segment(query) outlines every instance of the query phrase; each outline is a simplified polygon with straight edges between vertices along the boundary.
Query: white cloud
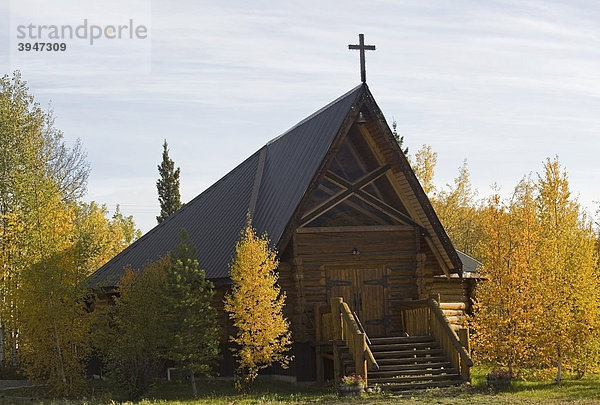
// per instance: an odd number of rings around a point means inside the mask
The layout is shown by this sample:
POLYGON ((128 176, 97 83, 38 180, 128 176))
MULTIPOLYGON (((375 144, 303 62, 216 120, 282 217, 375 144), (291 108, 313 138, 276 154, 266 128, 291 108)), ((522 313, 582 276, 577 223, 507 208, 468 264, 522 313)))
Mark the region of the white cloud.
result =
MULTIPOLYGON (((596 2, 510 1, 373 1, 368 4, 356 1, 255 2, 153 1, 151 5, 151 70, 147 73, 131 67, 127 59, 136 49, 116 46, 106 53, 88 54, 79 60, 41 59, 19 66, 42 105, 52 98, 58 125, 70 140, 80 135, 94 165, 89 191, 94 198, 140 206, 155 205, 155 178, 162 140, 167 137, 177 164, 182 166, 183 187, 187 200, 227 172, 257 148, 358 83, 358 53, 347 50, 347 44, 356 42, 358 32, 365 33, 367 43, 375 43, 377 51, 367 53, 367 76, 370 87, 389 121, 393 115, 413 152, 423 143, 431 143, 439 155, 438 184, 450 183, 463 159, 467 157, 474 182, 484 195, 493 181, 509 191, 524 174, 540 170, 544 157, 559 155, 570 174, 571 184, 586 205, 600 198, 595 183, 600 176, 600 167, 592 154, 600 148, 600 30, 600 7, 596 2)), ((78 17, 89 6, 102 22, 123 16, 117 8, 105 7, 105 2, 54 1, 56 18, 78 17)), ((128 4, 130 14, 150 10, 149 0, 128 4)), ((43 19, 48 16, 46 7, 33 9, 30 18, 43 19)), ((139 218, 145 231, 155 223, 152 214, 139 218)))

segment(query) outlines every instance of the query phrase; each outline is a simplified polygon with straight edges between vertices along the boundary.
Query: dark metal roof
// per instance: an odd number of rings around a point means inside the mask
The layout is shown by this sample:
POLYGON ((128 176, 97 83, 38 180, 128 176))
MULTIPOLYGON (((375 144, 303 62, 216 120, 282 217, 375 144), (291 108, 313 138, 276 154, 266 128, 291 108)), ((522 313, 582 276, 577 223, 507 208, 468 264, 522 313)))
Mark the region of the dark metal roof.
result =
POLYGON ((248 212, 252 212, 253 224, 259 234, 266 232, 275 246, 279 240, 346 117, 365 85, 360 85, 307 118, 263 147, 218 181, 120 253, 90 276, 88 283, 94 287, 113 287, 119 281, 126 265, 138 270, 146 263, 163 256, 177 246, 181 229, 185 228, 196 248, 200 267, 204 269, 208 278, 215 279, 228 277, 230 263, 248 212))
POLYGON ((456 249, 456 251, 463 265, 463 278, 472 278, 477 276, 478 270, 483 264, 477 260, 463 252, 456 249))

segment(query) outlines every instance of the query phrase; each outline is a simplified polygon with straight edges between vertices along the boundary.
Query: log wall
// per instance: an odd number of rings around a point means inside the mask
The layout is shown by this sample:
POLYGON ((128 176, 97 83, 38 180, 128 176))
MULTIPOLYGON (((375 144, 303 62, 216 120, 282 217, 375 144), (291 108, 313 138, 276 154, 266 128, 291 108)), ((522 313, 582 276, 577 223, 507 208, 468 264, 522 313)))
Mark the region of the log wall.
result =
POLYGON ((458 278, 448 278, 444 275, 430 249, 426 247, 423 252, 426 255, 424 276, 426 292, 421 298, 426 298, 431 294, 439 294, 441 308, 449 322, 452 329, 456 331, 466 328, 466 315, 470 308, 471 303, 470 296, 470 285, 468 281, 458 278))
POLYGON ((280 272, 280 283, 288 292, 287 305, 287 316, 292 320, 293 332, 296 341, 309 341, 314 339, 313 310, 315 304, 326 304, 330 298, 327 283, 327 268, 382 268, 386 285, 384 295, 381 299, 385 301, 386 330, 391 334, 401 332, 399 312, 394 310, 395 306, 404 301, 418 298, 415 273, 416 261, 416 239, 414 230, 410 227, 396 227, 397 230, 362 231, 346 232, 320 232, 308 233, 310 228, 306 228, 294 236, 294 257, 289 259, 280 272), (356 247, 358 255, 351 254, 356 247))

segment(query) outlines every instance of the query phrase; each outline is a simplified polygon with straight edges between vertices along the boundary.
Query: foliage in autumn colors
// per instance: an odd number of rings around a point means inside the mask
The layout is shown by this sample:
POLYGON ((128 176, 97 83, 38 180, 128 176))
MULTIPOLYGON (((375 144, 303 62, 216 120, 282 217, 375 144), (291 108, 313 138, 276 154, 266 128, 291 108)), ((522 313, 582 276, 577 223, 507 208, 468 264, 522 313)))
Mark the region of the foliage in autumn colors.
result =
POLYGON ((83 388, 85 365, 90 352, 91 322, 87 306, 89 294, 85 284, 85 278, 138 236, 132 219, 117 212, 113 218, 109 218, 106 208, 93 203, 88 204, 77 201, 85 194, 89 166, 79 143, 72 147, 65 145, 61 132, 54 128, 52 112, 43 111, 30 94, 19 73, 15 72, 12 77, 5 75, 0 80, 0 292, 0 366, 18 368, 28 377, 47 384, 50 391, 60 395, 73 395, 83 388))
MULTIPOLYGON (((503 198, 498 190, 485 200, 476 201, 476 192, 472 190, 466 163, 461 168, 453 186, 429 191, 432 203, 443 225, 457 248, 479 259, 485 265, 479 272, 484 281, 479 282, 475 296, 475 316, 472 320, 474 353, 478 360, 491 362, 510 367, 555 368, 559 383, 564 369, 573 371, 579 376, 598 369, 600 358, 600 272, 598 266, 598 241, 591 219, 571 195, 566 172, 556 158, 546 160, 537 178, 526 177, 515 188, 510 198, 503 198)), ((432 151, 425 146, 417 153, 430 157, 415 159, 415 174, 426 184, 431 180, 434 166, 425 165, 424 161, 432 161, 432 151)))
POLYGON ((220 332, 216 310, 212 306, 214 291, 212 283, 206 279, 195 257, 195 250, 186 233, 182 231, 181 242, 174 251, 164 257, 148 263, 141 269, 127 269, 118 286, 119 294, 113 305, 104 306, 95 310, 95 346, 104 361, 106 373, 125 389, 130 398, 140 398, 158 378, 163 377, 166 365, 184 370, 190 378, 195 397, 197 393, 195 374, 211 376, 218 354, 220 332))
POLYGON ((106 365, 107 373, 113 380, 122 386, 131 399, 138 398, 147 390, 163 370, 169 345, 169 329, 165 320, 169 313, 169 309, 166 304, 167 276, 171 263, 168 256, 147 264, 142 270, 127 269, 118 286, 120 294, 113 305, 96 311, 97 321, 95 343, 106 365))
POLYGON ((291 358, 286 354, 291 344, 291 334, 288 321, 284 317, 282 312, 285 301, 285 294, 277 284, 278 277, 276 272, 278 264, 275 252, 269 248, 269 241, 266 236, 258 237, 249 220, 236 246, 235 254, 231 267, 232 290, 225 297, 225 310, 228 311, 236 331, 235 335, 229 338, 234 345, 234 354, 238 364, 236 372, 236 388, 242 392, 250 389, 260 370, 274 363, 286 367, 291 358))

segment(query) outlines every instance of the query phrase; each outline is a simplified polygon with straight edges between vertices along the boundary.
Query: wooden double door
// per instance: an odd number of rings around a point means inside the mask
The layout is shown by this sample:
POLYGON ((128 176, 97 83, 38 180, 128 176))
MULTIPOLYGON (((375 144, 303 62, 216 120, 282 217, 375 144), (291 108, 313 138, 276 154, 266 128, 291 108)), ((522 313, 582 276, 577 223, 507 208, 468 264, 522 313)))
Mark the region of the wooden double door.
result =
POLYGON ((386 335, 385 289, 387 284, 383 268, 348 268, 332 267, 326 269, 328 292, 329 299, 336 297, 342 297, 353 312, 355 312, 369 337, 381 337, 386 335))

